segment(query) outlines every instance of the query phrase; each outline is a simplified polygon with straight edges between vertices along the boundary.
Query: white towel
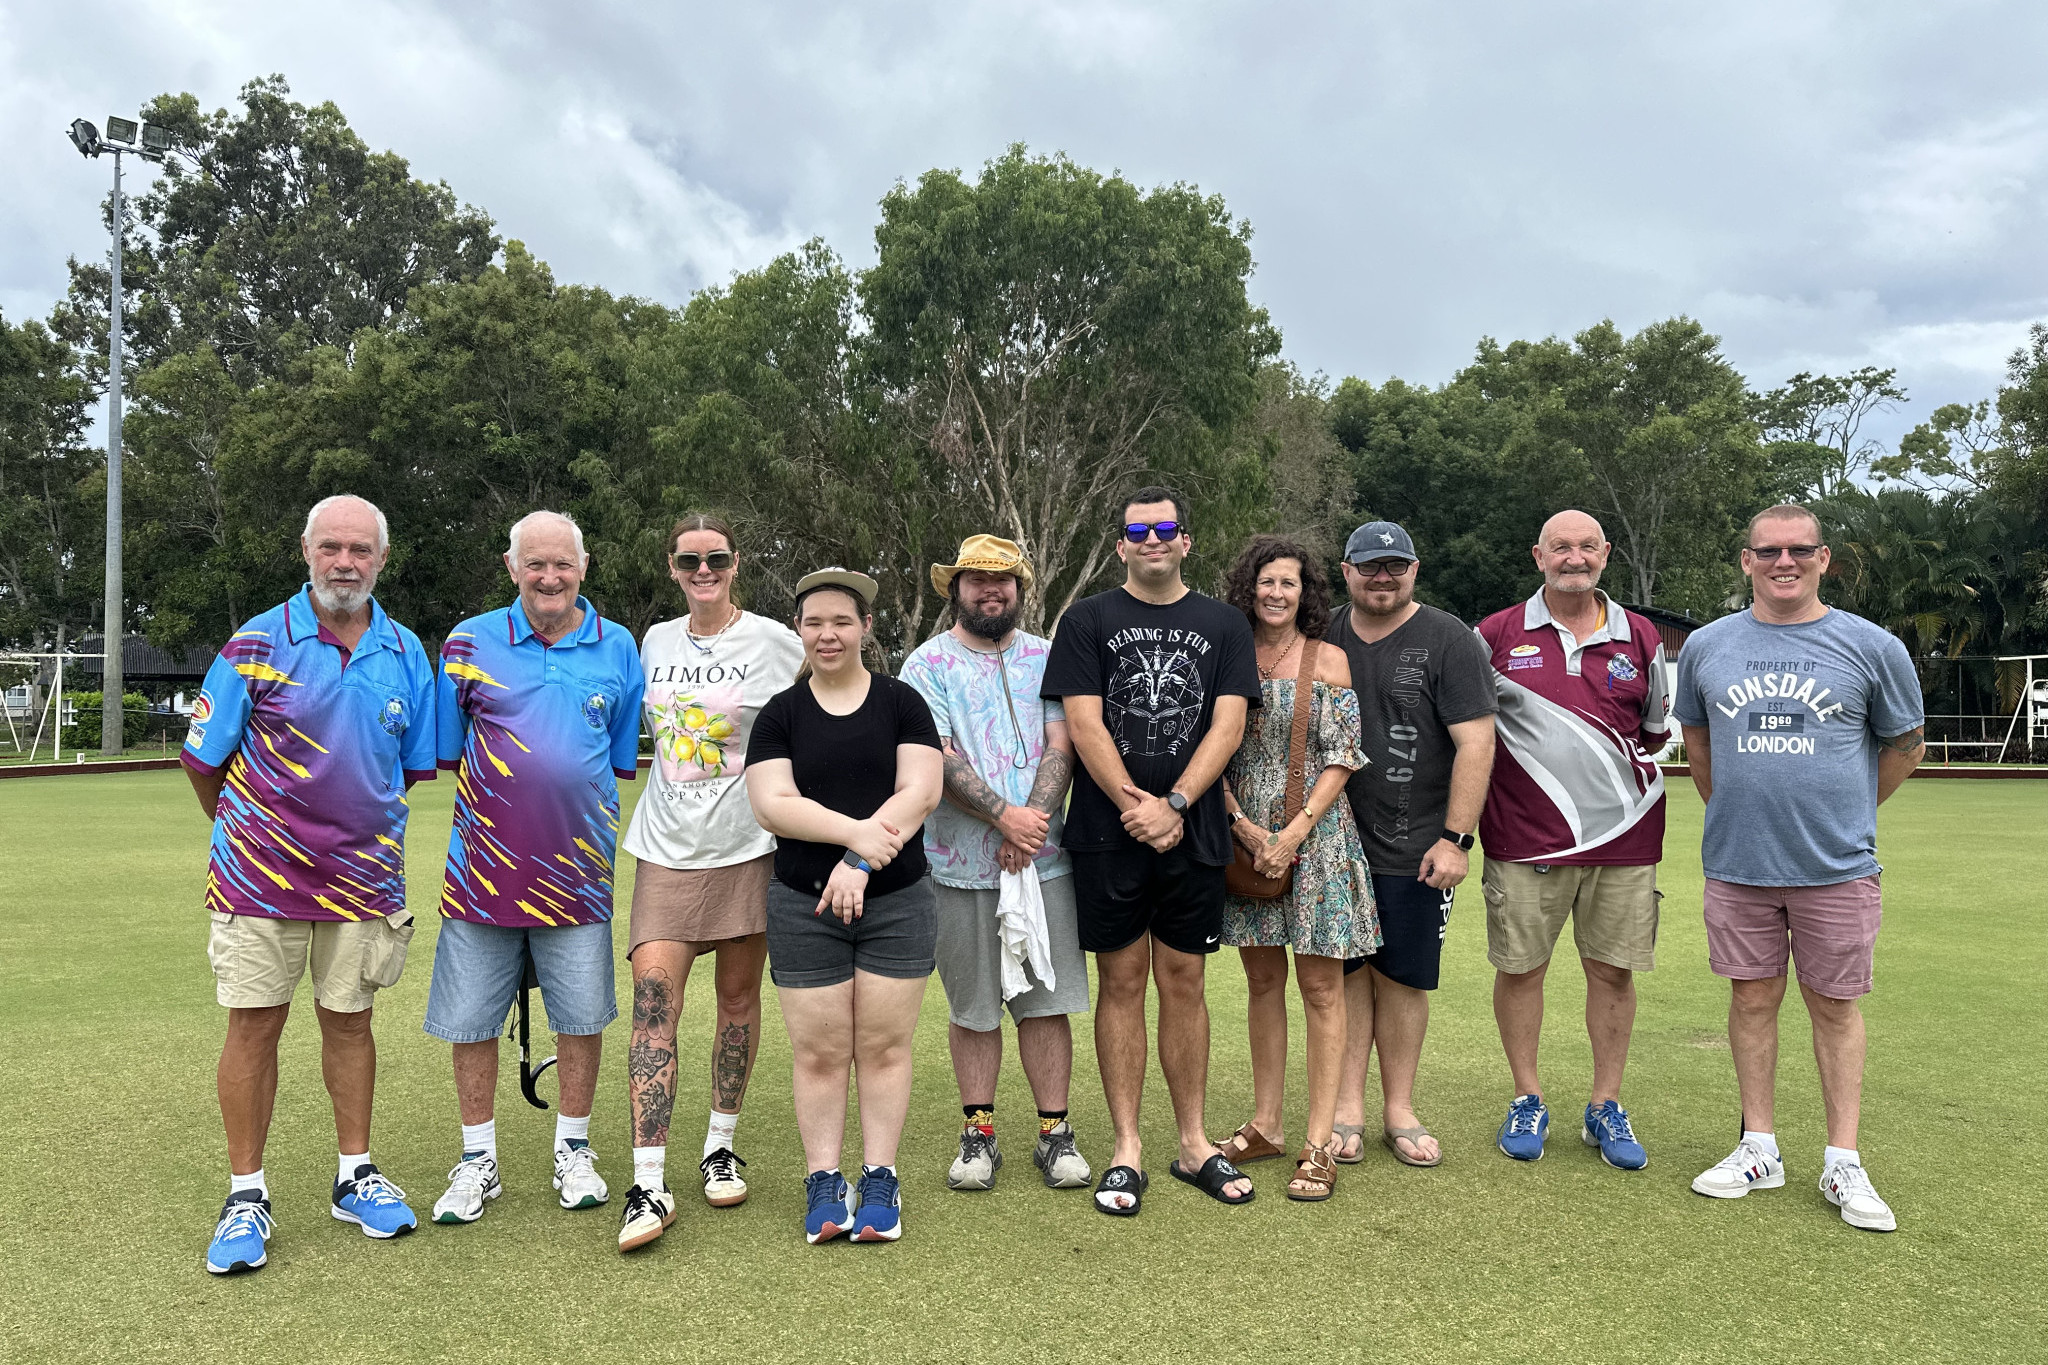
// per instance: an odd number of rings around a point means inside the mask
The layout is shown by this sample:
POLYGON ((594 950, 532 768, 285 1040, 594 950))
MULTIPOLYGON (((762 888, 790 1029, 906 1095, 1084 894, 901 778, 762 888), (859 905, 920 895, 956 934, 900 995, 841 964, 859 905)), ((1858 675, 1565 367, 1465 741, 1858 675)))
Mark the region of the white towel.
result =
POLYGON ((999 885, 998 928, 1003 999, 1007 1001, 1033 988, 1025 970, 1026 964, 1048 991, 1057 987, 1050 952, 1049 937, 1038 875, 1034 864, 1027 864, 1021 874, 1002 870, 999 885))

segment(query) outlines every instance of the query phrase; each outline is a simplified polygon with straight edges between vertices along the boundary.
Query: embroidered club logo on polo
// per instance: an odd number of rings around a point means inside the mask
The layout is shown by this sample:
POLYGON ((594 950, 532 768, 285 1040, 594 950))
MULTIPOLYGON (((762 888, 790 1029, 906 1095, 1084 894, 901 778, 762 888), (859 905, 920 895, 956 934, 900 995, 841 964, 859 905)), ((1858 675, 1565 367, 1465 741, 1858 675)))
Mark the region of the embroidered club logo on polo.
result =
POLYGON ((1541 647, 1533 643, 1516 646, 1508 651, 1511 658, 1523 658, 1541 654, 1541 647))
POLYGON ((1633 662, 1626 655, 1618 653, 1610 657, 1607 667, 1610 677, 1615 680, 1625 682, 1634 680, 1639 674, 1633 662))
POLYGON ((233 635, 208 671, 181 758, 199 772, 223 775, 210 852, 206 896, 208 910, 298 920, 358 920, 389 915, 405 906, 403 843, 407 820, 406 781, 432 777, 433 729, 410 720, 432 708, 432 666, 416 636, 372 603, 370 623, 344 662, 339 643, 320 626, 308 591, 252 619, 233 635))
POLYGON ((457 770, 456 804, 440 906, 443 915, 476 923, 549 927, 603 922, 610 919, 619 810, 618 779, 636 774, 640 706, 645 682, 631 634, 578 599, 584 618, 576 629, 551 645, 533 632, 519 603, 471 618, 452 630, 442 650, 437 710, 440 766, 457 770))

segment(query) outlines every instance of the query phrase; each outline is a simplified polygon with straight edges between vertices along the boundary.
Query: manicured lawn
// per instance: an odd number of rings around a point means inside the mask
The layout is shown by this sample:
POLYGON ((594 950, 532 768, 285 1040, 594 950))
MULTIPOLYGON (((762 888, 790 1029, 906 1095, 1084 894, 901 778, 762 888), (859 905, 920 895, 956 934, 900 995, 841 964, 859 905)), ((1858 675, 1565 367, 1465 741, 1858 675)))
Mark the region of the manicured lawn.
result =
MULTIPOLYGON (((1687 783, 1674 783, 1659 971, 1646 978, 1625 1097, 1653 1159, 1640 1175, 1611 1171, 1578 1142, 1572 1112, 1589 1075, 1576 971, 1554 973, 1544 1069, 1559 1123, 1542 1163, 1510 1164, 1490 1144, 1509 1092, 1493 1026, 1475 877, 1458 899, 1419 1099, 1448 1156, 1436 1171, 1402 1169, 1376 1145, 1321 1207, 1287 1203, 1281 1164, 1257 1165, 1258 1202, 1228 1211, 1164 1177, 1173 1131, 1157 1071, 1147 1092, 1146 1136, 1155 1185, 1139 1220, 1100 1218, 1084 1193, 1043 1190, 1027 1158, 1031 1103, 1011 1053, 999 1101, 1009 1163, 996 1192, 962 1196, 942 1188, 958 1122, 937 981, 926 999, 905 1171, 906 1239, 893 1247, 801 1244, 801 1157, 789 1105, 789 1051, 770 994, 764 1051, 739 1136, 755 1194, 742 1209, 712 1212, 686 1189, 677 1226, 649 1255, 616 1254, 616 1208, 573 1215, 555 1207, 546 1166, 552 1119, 520 1101, 508 1061, 498 1112, 508 1191, 481 1223, 378 1244, 326 1216, 334 1146, 310 1017, 292 1021, 268 1159, 279 1225, 267 1269, 222 1282, 200 1265, 227 1176, 212 1080, 223 1021, 203 954, 204 823, 179 772, 0 782, 0 1066, 13 1162, 0 1186, 0 1361, 937 1361, 2040 1360, 2044 1353, 2044 1056, 2048 1056, 2048 783, 1912 782, 1882 813, 1887 909, 1870 1028, 1863 1153, 1902 1225, 1891 1237, 1849 1230, 1813 1189, 1824 1134, 1803 1009, 1788 1000, 1778 1128, 1791 1166, 1787 1189, 1727 1203, 1692 1196, 1686 1182, 1731 1147, 1739 1121, 1725 1039, 1726 988, 1705 967, 1697 854, 1700 808, 1687 783)), ((418 789, 409 858, 422 929, 402 984, 381 996, 376 1158, 426 1212, 457 1152, 447 1048, 420 1032, 452 783, 418 789)), ((1215 1037, 1208 1124, 1220 1134, 1250 1114, 1241 971, 1228 954, 1210 964, 1215 1037)), ((690 994, 675 1156, 694 1150, 708 1093, 708 981, 690 994)), ((593 1136, 616 1192, 629 1183, 622 1024, 613 1030, 593 1136)), ((1100 1168, 1109 1147, 1086 1025, 1079 1029, 1074 1111, 1084 1151, 1100 1168)), ((1289 1137, 1303 1120, 1297 1064, 1289 1137)))

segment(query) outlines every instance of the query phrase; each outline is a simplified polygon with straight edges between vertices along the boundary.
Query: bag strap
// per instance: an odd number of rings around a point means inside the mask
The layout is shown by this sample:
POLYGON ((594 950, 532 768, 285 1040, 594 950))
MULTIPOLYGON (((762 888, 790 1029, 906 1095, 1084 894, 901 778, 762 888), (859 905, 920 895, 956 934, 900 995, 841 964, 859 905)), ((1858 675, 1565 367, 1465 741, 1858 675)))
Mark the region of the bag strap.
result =
POLYGON ((1294 704, 1288 752, 1288 774, 1284 803, 1284 823, 1291 823, 1300 812, 1305 802, 1306 786, 1305 773, 1306 743, 1312 699, 1312 686, 1320 642, 1304 637, 1301 660, 1295 681, 1294 704))

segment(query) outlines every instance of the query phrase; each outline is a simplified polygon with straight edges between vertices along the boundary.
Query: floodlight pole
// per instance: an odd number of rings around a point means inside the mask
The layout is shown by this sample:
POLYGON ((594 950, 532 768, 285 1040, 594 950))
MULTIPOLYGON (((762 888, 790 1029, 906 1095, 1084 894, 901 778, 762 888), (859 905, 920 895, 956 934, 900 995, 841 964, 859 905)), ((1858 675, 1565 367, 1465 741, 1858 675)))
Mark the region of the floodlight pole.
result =
POLYGON ((114 168, 110 328, 110 364, 104 592, 102 754, 117 755, 123 751, 125 732, 123 709, 125 624, 122 546, 123 387, 122 276, 125 211, 121 179, 121 151, 113 147, 114 168))

